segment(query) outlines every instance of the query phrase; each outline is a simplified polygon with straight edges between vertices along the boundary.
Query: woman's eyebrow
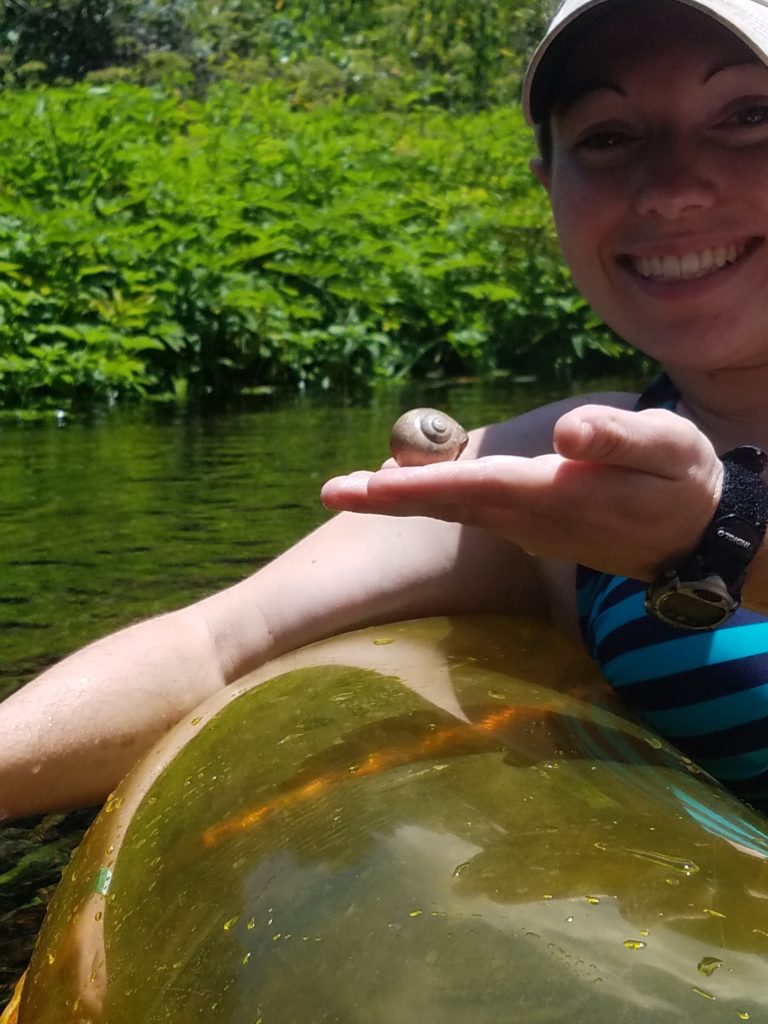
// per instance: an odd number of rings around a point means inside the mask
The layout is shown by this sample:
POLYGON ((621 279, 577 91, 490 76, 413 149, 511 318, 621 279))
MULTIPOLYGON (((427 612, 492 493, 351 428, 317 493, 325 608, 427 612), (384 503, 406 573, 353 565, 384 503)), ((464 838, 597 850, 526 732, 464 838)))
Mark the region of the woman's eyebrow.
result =
MULTIPOLYGON (((592 78, 584 81, 577 85, 572 89, 564 90, 562 97, 556 105, 557 112, 561 115, 568 113, 571 109, 583 99, 593 93, 606 90, 626 99, 627 93, 617 82, 607 79, 592 78)), ((714 77, 723 72, 765 67, 757 56, 750 55, 723 62, 710 69, 703 78, 703 84, 708 83, 714 77)))
POLYGON ((762 68, 766 68, 756 55, 728 61, 716 66, 709 71, 704 78, 704 84, 708 83, 711 79, 722 72, 732 70, 747 69, 755 67, 762 68))

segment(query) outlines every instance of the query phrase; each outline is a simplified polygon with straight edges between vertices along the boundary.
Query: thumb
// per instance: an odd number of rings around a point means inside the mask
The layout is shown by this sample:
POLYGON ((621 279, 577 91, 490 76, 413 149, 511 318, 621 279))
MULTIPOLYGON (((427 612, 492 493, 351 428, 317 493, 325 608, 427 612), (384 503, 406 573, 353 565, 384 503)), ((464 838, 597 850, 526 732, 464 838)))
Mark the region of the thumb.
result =
POLYGON ((675 413, 664 409, 633 411, 598 405, 584 405, 565 414, 555 424, 553 436, 554 450, 563 457, 574 460, 595 462, 644 472, 668 479, 676 479, 688 473, 693 466, 707 463, 710 471, 717 465, 717 457, 708 439, 691 423, 675 413))

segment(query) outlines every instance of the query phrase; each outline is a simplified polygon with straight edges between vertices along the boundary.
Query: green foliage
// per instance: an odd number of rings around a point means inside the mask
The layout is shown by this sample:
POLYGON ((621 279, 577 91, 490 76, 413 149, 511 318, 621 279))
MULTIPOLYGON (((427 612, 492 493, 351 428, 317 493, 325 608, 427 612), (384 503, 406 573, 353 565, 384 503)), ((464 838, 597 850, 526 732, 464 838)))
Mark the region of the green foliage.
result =
POLYGON ((7 73, 23 79, 23 69, 35 64, 44 78, 79 78, 92 68, 115 62, 117 54, 113 28, 117 5, 116 0, 38 0, 30 4, 23 0, 11 0, 4 4, 0 25, 0 42, 4 51, 7 73))
POLYGON ((9 0, 0 16, 0 71, 8 88, 0 97, 0 400, 7 405, 78 404, 121 398, 216 394, 288 384, 337 386, 408 375, 526 373, 578 366, 625 351, 595 319, 571 286, 552 239, 546 203, 527 171, 531 143, 514 105, 523 65, 552 3, 491 0, 469 6, 460 0, 140 0, 9 0))
POLYGON ((187 84, 195 96, 230 71, 234 61, 241 69, 256 65, 272 79, 297 84, 296 102, 303 103, 325 97, 330 81, 334 95, 356 96, 378 108, 416 102, 477 109, 515 98, 525 57, 540 31, 551 4, 538 0, 487 0, 471 5, 462 0, 245 0, 34 0, 9 0, 0 16, 0 50, 7 81, 29 86, 29 67, 34 66, 40 81, 75 80, 110 67, 131 67, 140 82, 161 53, 183 60, 189 72, 187 84))
POLYGON ((528 172, 529 136, 516 109, 502 108, 458 116, 434 110, 395 115, 361 113, 338 101, 304 114, 263 85, 246 91, 226 81, 211 89, 205 101, 179 100, 177 92, 118 83, 0 94, 0 158, 4 171, 0 202, 0 397, 6 404, 79 403, 129 396, 226 395, 247 388, 299 383, 341 385, 403 375, 514 372, 572 365, 585 350, 613 351, 615 345, 572 290, 552 240, 546 202, 528 172))

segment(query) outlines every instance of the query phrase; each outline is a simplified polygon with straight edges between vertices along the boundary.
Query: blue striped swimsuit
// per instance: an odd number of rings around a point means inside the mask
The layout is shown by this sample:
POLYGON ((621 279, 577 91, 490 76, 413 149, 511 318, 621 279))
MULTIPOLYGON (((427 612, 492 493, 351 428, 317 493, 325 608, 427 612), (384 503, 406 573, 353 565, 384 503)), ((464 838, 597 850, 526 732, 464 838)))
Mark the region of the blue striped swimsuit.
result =
MULTIPOLYGON (((740 607, 727 623, 713 631, 685 633, 672 628, 647 615, 643 606, 646 583, 579 566, 577 573, 577 604, 582 634, 586 647, 624 703, 680 750, 742 798, 768 811, 768 618, 740 607)), ((671 382, 663 376, 640 398, 637 407, 675 407, 677 395, 671 382)))

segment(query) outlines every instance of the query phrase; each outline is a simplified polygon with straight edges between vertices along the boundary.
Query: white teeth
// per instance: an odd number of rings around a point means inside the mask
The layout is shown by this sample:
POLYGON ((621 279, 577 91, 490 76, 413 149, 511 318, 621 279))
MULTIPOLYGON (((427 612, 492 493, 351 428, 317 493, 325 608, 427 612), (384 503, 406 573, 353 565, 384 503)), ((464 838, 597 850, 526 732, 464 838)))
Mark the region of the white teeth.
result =
POLYGON ((700 254, 694 253, 684 255, 680 261, 681 276, 689 277, 700 272, 701 268, 700 254))
POLYGON ((687 253, 680 257, 672 255, 632 258, 632 266, 642 276, 649 279, 666 280, 695 279, 736 261, 745 252, 746 246, 739 248, 733 244, 729 246, 720 246, 698 252, 687 253))
POLYGON ((662 277, 669 279, 679 279, 682 275, 682 265, 679 257, 667 255, 663 258, 662 267, 662 277))

